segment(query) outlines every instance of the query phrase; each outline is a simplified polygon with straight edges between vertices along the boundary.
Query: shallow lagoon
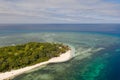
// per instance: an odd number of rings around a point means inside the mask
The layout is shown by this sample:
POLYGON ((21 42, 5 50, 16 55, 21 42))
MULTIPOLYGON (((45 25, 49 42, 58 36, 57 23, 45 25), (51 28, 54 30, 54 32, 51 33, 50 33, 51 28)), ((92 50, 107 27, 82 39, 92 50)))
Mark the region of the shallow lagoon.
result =
POLYGON ((16 44, 24 43, 29 41, 48 42, 60 42, 71 45, 72 46, 75 48, 75 52, 73 55, 73 59, 72 59, 69 61, 62 63, 60 63, 45 65, 45 67, 39 67, 24 74, 18 76, 13 79, 14 80, 120 80, 119 75, 120 75, 120 71, 119 67, 120 61, 119 57, 120 55, 120 38, 112 35, 100 34, 94 33, 76 32, 31 32, 27 33, 23 33, 11 34, 1 35, 0 38, 0 44, 1 46, 5 46, 9 45, 16 44))

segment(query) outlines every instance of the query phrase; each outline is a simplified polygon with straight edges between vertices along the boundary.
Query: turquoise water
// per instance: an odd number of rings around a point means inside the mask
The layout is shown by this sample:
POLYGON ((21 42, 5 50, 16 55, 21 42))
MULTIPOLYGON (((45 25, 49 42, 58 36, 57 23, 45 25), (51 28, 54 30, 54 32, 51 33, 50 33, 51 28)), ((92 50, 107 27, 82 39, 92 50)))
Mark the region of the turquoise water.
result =
POLYGON ((68 61, 63 63, 49 64, 44 67, 39 67, 23 74, 16 77, 12 80, 120 80, 120 76, 119 78, 120 72, 120 68, 119 70, 120 64, 120 58, 119 60, 120 54, 120 38, 112 35, 98 34, 94 33, 68 32, 39 32, 33 33, 35 32, 30 32, 28 33, 20 33, 9 35, 0 36, 0 45, 3 46, 14 44, 18 44, 23 43, 30 41, 47 42, 59 42, 71 45, 72 46, 75 48, 75 52, 72 59, 68 61))

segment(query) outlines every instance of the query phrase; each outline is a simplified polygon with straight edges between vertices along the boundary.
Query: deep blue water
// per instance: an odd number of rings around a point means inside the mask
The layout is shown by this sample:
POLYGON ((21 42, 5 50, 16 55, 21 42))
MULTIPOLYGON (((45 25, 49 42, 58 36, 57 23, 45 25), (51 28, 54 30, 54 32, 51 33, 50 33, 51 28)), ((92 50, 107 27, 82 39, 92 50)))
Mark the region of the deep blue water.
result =
POLYGON ((1 24, 0 26, 0 30, 4 32, 6 31, 7 32, 12 32, 10 31, 15 32, 19 32, 24 31, 22 32, 31 31, 75 31, 76 33, 76 31, 80 32, 78 31, 93 32, 100 32, 109 33, 120 34, 120 24, 1 24))

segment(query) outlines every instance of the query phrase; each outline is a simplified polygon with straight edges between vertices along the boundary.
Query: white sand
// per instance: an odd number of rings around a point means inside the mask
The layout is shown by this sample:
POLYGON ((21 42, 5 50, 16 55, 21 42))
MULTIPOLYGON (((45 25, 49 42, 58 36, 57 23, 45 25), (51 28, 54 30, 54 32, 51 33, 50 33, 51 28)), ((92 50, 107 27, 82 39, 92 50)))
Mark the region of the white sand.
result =
POLYGON ((68 61, 68 60, 72 58, 71 54, 74 52, 71 50, 67 51, 66 53, 62 54, 58 57, 55 57, 47 61, 41 63, 35 64, 37 65, 30 66, 16 70, 13 70, 9 72, 1 73, 0 74, 0 80, 9 79, 10 78, 14 78, 14 77, 23 73, 30 70, 40 66, 43 65, 51 63, 55 63, 68 61))

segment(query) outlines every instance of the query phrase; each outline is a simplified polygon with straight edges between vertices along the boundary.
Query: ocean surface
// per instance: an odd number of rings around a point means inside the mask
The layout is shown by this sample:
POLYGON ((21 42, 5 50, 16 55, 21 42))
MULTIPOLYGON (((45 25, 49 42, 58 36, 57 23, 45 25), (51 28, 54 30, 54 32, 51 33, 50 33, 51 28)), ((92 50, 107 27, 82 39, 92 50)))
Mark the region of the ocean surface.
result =
MULTIPOLYGON (((6 29, 1 27, 0 34, 0 46, 5 46, 15 44, 19 44, 28 42, 32 41, 43 42, 57 42, 67 44, 75 48, 75 52, 72 56, 74 57, 72 59, 66 62, 62 63, 56 63, 52 64, 44 65, 41 67, 36 68, 21 75, 16 76, 13 80, 120 80, 120 33, 118 29, 120 28, 120 25, 117 24, 117 25, 112 24, 112 27, 110 30, 105 30, 100 28, 100 26, 106 26, 108 26, 111 24, 105 25, 96 25, 77 25, 76 27, 72 26, 72 28, 70 24, 65 27, 66 26, 65 24, 63 28, 52 27, 52 28, 48 25, 43 29, 44 28, 35 29, 33 28, 37 25, 32 25, 31 29, 29 29, 26 27, 22 27, 22 26, 26 26, 21 24, 21 28, 17 29, 13 28, 18 25, 7 25, 9 28, 10 29, 6 29), (92 26, 99 29, 90 29, 89 31, 90 26, 92 26), (86 28, 80 28, 84 26, 86 26, 86 28), (114 28, 113 26, 115 26, 115 29, 112 28, 114 28), (70 29, 68 28, 70 25, 70 29), (98 27, 96 27, 94 26, 98 26, 98 27), (100 31, 98 30, 101 29, 100 31)), ((55 25, 53 26, 58 26, 60 27, 60 25, 55 25)), ((42 26, 44 25, 39 25, 42 26)), ((17 26, 19 26, 20 27, 20 25, 17 26)))

